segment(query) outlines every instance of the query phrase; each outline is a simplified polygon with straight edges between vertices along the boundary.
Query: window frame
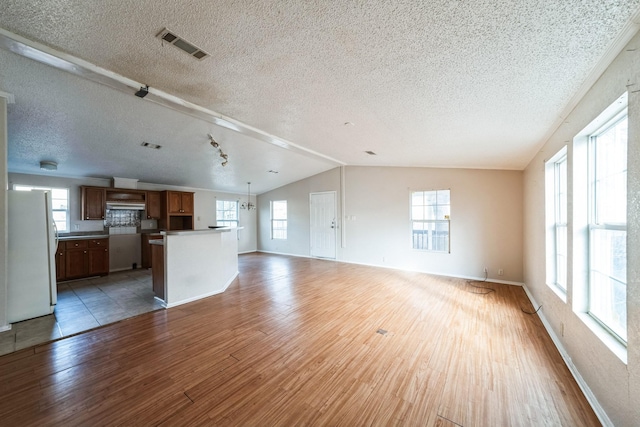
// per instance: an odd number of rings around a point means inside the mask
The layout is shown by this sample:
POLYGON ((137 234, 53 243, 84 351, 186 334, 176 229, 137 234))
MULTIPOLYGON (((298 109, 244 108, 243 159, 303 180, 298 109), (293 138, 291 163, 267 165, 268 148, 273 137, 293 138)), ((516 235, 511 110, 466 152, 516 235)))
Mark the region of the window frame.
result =
POLYGON ((13 184, 13 191, 30 191, 34 190, 39 191, 47 191, 51 194, 52 210, 52 215, 58 231, 60 233, 66 233, 70 232, 70 208, 69 210, 70 200, 69 198, 70 194, 69 188, 59 187, 51 187, 35 185, 21 184, 13 184), (66 194, 66 199, 55 198, 55 200, 66 200, 66 209, 55 208, 54 198, 53 196, 54 190, 59 191, 64 191, 66 194), (63 229, 59 224, 63 221, 55 221, 55 212, 64 212, 65 219, 64 220, 65 227, 63 229))
POLYGON ((288 205, 287 200, 271 200, 270 203, 270 222, 271 240, 287 240, 288 236, 288 205), (284 210, 285 214, 284 217, 275 217, 274 213, 275 209, 274 210, 275 205, 279 204, 284 203, 284 210))
POLYGON ((545 196, 546 252, 547 263, 546 268, 546 282, 566 303, 566 297, 568 286, 569 254, 569 224, 568 201, 568 184, 569 172, 568 147, 565 145, 545 163, 545 196), (564 247, 560 249, 561 232, 564 228, 564 247), (564 263, 560 258, 564 255, 564 263))
POLYGON ((222 226, 239 227, 239 202, 236 200, 228 200, 216 199, 216 226, 222 226), (223 203, 234 203, 235 207, 234 211, 236 219, 220 219, 219 212, 231 212, 231 209, 219 209, 218 204, 219 202, 223 203), (230 222, 232 224, 226 224, 230 222))
MULTIPOLYGON (((628 119, 628 108, 625 107, 606 122, 588 135, 587 144, 588 167, 587 172, 587 200, 588 204, 586 237, 587 243, 587 264, 588 268, 587 277, 587 302, 586 313, 612 336, 626 347, 627 343, 628 315, 626 307, 628 278, 625 266, 625 278, 623 282, 614 277, 607 275, 609 279, 624 285, 625 293, 624 316, 627 320, 623 326, 625 331, 616 331, 615 328, 593 311, 594 305, 594 273, 603 273, 595 271, 595 243, 594 233, 600 230, 619 232, 624 232, 625 248, 624 265, 629 261, 626 254, 627 225, 626 208, 625 210, 625 223, 601 221, 598 217, 598 189, 596 184, 598 180, 598 161, 596 147, 598 138, 612 129, 623 121, 628 119)), ((626 164, 624 172, 626 181, 628 162, 628 129, 625 151, 625 160, 626 164)), ((628 189, 625 197, 628 201, 628 189)))
MULTIPOLYGON (((410 191, 410 216, 409 220, 410 230, 410 239, 411 249, 417 251, 434 253, 451 254, 451 223, 450 219, 451 209, 451 189, 437 189, 435 190, 420 190, 410 191), (425 219, 414 218, 414 214, 415 208, 420 207, 424 208, 431 207, 435 212, 439 212, 441 208, 447 206, 446 213, 442 218, 437 218, 438 214, 435 214, 436 218, 425 219), (446 247, 444 250, 434 249, 434 240, 438 237, 428 232, 437 233, 437 226, 446 224, 446 247), (414 195, 422 192, 422 199, 426 201, 427 193, 432 193, 436 200, 435 204, 426 204, 426 202, 420 205, 414 205, 414 195), (416 235, 416 231, 427 231, 426 248, 422 244, 417 247, 416 235), (438 203, 438 192, 447 192, 448 204, 443 204, 438 203), (420 229, 414 228, 417 223, 422 225, 420 229)), ((423 210, 423 217, 425 213, 423 210)))

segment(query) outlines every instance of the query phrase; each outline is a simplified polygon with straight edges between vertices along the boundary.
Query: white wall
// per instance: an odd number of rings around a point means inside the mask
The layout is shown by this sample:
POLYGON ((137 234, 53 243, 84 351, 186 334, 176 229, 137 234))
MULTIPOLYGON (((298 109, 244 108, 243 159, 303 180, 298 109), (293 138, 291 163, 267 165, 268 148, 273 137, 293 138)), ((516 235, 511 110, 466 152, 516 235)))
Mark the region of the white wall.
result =
POLYGON ((8 232, 7 225, 7 211, 8 213, 7 200, 8 177, 7 168, 7 148, 8 144, 7 131, 7 101, 5 97, 0 96, 0 332, 11 327, 7 321, 7 260, 8 256, 7 251, 8 248, 7 243, 8 232))
MULTIPOLYGON (((70 231, 103 231, 103 221, 81 221, 81 185, 111 187, 112 179, 90 178, 76 178, 56 177, 54 173, 47 175, 33 175, 10 173, 9 178, 10 189, 15 184, 51 186, 52 187, 69 188, 70 231)), ((194 229, 206 228, 210 225, 215 225, 215 216, 216 198, 227 200, 244 200, 247 195, 224 193, 207 190, 139 182, 137 188, 145 190, 165 190, 194 191, 194 229)), ((255 210, 249 213, 240 209, 240 224, 244 229, 238 231, 239 245, 239 252, 248 252, 257 250, 256 227, 256 215, 255 210)))
MULTIPOLYGON (((337 211, 340 212, 340 169, 336 168, 271 191, 258 196, 257 200, 258 222, 258 248, 263 251, 306 256, 310 255, 310 209, 309 194, 313 192, 337 191, 337 211), (287 200, 288 228, 288 240, 272 240, 270 236, 270 204, 271 200, 287 200)), ((338 249, 341 244, 338 236, 338 249)))
MULTIPOLYGON (((483 267, 488 267, 490 277, 509 282, 522 282, 522 172, 516 171, 423 168, 368 167, 344 167, 345 205, 344 216, 339 226, 344 228, 344 248, 340 247, 341 229, 338 234, 338 260, 462 277, 483 277, 483 267), (411 250, 410 220, 410 191, 451 188, 451 254, 445 254, 411 250), (504 276, 498 276, 497 269, 504 269, 504 276)), ((336 191, 341 201, 340 169, 338 168, 263 194, 259 198, 259 250, 309 256, 309 192, 336 191), (289 237, 286 241, 269 239, 269 200, 288 200, 289 213, 289 237)))
MULTIPOLYGON (((536 301, 542 305, 542 314, 551 326, 574 365, 614 425, 621 426, 640 426, 640 148, 640 93, 631 92, 640 88, 640 53, 624 49, 567 118, 564 123, 550 138, 526 168, 524 176, 524 281, 536 301), (612 352, 572 310, 573 289, 584 286, 570 271, 568 276, 568 303, 563 302, 545 283, 545 254, 544 161, 557 152, 563 145, 568 144, 569 177, 569 230, 572 230, 572 164, 573 156, 572 139, 605 109, 627 90, 629 83, 629 134, 628 159, 628 262, 627 266, 628 282, 627 288, 628 330, 627 365, 612 352)), ((640 36, 636 35, 627 47, 636 48, 640 43, 640 36)), ((569 259, 573 261, 572 238, 570 233, 569 240, 569 259)))

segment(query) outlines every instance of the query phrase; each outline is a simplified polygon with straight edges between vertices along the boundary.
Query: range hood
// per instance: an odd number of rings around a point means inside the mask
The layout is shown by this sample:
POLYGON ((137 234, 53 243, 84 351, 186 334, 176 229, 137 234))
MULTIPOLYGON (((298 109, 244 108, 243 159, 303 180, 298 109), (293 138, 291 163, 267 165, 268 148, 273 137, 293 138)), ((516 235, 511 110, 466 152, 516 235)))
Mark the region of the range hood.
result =
POLYGON ((106 208, 109 210, 145 210, 145 203, 136 201, 118 200, 120 201, 107 201, 106 208))

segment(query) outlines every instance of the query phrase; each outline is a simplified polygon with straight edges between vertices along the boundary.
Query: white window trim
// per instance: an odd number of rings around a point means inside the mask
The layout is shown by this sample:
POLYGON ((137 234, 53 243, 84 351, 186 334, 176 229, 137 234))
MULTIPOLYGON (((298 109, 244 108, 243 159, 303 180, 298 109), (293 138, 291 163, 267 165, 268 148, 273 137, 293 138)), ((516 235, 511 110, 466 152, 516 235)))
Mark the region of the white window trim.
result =
MULTIPOLYGON (((413 219, 413 193, 422 193, 444 191, 449 191, 449 197, 451 194, 451 190, 447 188, 442 189, 424 190, 412 190, 409 194, 410 215, 409 222, 409 229, 410 246, 412 250, 422 252, 445 254, 451 254, 451 226, 450 215, 446 215, 446 219, 422 220, 417 220, 413 219), (422 249, 414 247, 413 234, 414 231, 413 226, 413 222, 420 222, 424 224, 429 224, 448 223, 447 250, 422 249)), ((448 206, 451 207, 451 201, 448 206)))
POLYGON ((571 239, 569 252, 571 260, 569 273, 571 277, 568 284, 572 309, 577 316, 623 363, 627 364, 627 346, 588 313, 589 309, 589 226, 590 204, 588 199, 589 173, 589 137, 595 134, 614 119, 619 114, 627 110, 629 93, 625 92, 573 138, 571 162, 569 168, 571 178, 569 182, 572 208, 569 213, 571 239))
POLYGON ((270 203, 270 236, 272 240, 288 240, 288 204, 287 200, 271 200, 270 203), (273 207, 275 203, 285 203, 287 211, 287 218, 274 218, 274 211, 273 207), (274 221, 284 221, 284 228, 278 228, 278 230, 284 230, 285 237, 274 237, 274 221))
MULTIPOLYGON (((588 290, 587 288, 588 297, 587 314, 609 334, 626 347, 627 341, 617 333, 595 314, 591 312, 591 290, 592 282, 591 277, 593 258, 591 246, 591 232, 596 229, 601 230, 623 231, 627 233, 627 224, 615 223, 604 223, 598 222, 596 208, 596 204, 593 202, 591 194, 596 190, 592 189, 596 166, 595 161, 595 146, 598 137, 617 125, 628 116, 628 109, 625 108, 613 116, 602 126, 589 135, 588 142, 588 157, 589 161, 588 168, 588 208, 587 237, 589 258, 588 259, 588 290)), ((627 286, 628 280, 623 283, 627 286)), ((619 281, 611 276, 613 280, 619 281)))
MULTIPOLYGON (((219 222, 231 222, 235 223, 235 227, 239 227, 239 204, 238 200, 220 200, 216 199, 216 226, 220 226, 219 222), (236 218, 238 218, 235 220, 221 219, 218 218, 218 214, 219 210, 217 206, 218 201, 223 202, 231 202, 235 203, 236 218)), ((233 225, 230 227, 234 227, 233 225)))
MULTIPOLYGON (((546 283, 565 303, 567 300, 567 293, 569 277, 569 213, 567 212, 567 223, 564 224, 567 230, 567 246, 565 250, 567 257, 565 268, 567 273, 565 288, 559 284, 557 279, 558 269, 558 259, 557 234, 558 225, 559 193, 558 171, 560 162, 566 162, 566 172, 565 180, 568 180, 569 175, 568 152, 568 148, 565 144, 558 152, 545 162, 545 212, 546 234, 546 283)), ((567 193, 567 205, 564 210, 568 209, 568 195, 567 193)), ((566 187, 568 193, 568 183, 566 187)))

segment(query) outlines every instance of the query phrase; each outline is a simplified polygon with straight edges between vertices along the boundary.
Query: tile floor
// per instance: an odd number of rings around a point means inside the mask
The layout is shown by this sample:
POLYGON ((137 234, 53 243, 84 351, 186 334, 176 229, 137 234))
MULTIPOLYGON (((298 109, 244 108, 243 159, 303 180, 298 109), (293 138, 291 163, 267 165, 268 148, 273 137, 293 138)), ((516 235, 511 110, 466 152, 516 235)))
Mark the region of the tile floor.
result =
POLYGON ((151 279, 151 270, 139 269, 118 272, 102 277, 66 282, 58 284, 58 299, 54 314, 13 324, 11 331, 0 332, 0 355, 6 354, 45 342, 84 331, 110 323, 162 308, 161 302, 154 298, 151 279))

